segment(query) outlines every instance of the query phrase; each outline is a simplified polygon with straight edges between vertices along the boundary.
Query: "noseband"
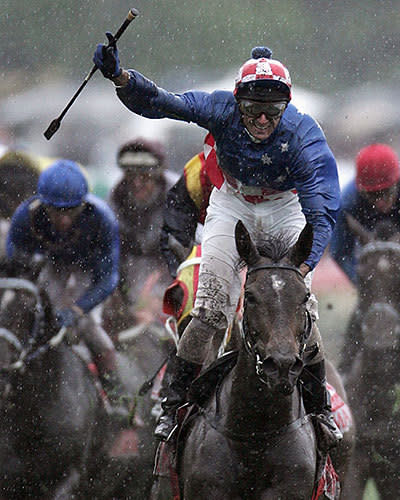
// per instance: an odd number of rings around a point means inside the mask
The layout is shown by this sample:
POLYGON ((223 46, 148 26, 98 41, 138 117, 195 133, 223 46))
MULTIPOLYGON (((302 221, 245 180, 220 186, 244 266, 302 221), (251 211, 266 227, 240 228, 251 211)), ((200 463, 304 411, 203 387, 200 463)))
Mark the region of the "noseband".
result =
MULTIPOLYGON (((261 382, 269 386, 270 384, 268 380, 264 378, 263 360, 255 344, 252 343, 250 339, 249 330, 247 319, 247 315, 244 315, 240 331, 243 342, 247 353, 251 356, 255 358, 256 367, 256 373, 261 382)), ((311 315, 307 308, 305 309, 304 328, 301 336, 299 354, 300 359, 303 360, 307 341, 311 334, 313 322, 311 315)), ((275 269, 281 269, 294 271, 304 280, 303 276, 297 267, 288 265, 272 264, 259 265, 261 266, 249 267, 247 272, 247 276, 252 273, 262 270, 275 269)))

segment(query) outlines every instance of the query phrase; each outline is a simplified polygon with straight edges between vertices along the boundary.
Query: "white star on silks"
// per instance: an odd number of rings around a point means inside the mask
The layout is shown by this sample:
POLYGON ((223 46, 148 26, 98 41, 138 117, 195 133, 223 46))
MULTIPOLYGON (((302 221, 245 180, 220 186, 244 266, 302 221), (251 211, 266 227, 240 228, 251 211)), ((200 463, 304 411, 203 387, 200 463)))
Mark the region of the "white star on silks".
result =
POLYGON ((272 160, 266 152, 262 157, 261 159, 263 164, 266 165, 270 165, 272 164, 272 160))
POLYGON ((287 152, 288 152, 289 148, 288 142, 282 142, 280 148, 282 153, 287 152))

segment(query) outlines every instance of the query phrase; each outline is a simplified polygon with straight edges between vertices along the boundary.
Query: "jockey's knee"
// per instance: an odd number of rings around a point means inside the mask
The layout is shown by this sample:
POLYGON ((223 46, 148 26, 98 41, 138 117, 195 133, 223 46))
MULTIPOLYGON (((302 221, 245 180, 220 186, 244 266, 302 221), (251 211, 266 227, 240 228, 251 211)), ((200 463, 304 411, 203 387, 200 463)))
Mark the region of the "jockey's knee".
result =
POLYGON ((218 329, 194 316, 184 331, 178 345, 177 355, 187 361, 198 364, 203 364, 207 354, 212 338, 218 331, 218 329))

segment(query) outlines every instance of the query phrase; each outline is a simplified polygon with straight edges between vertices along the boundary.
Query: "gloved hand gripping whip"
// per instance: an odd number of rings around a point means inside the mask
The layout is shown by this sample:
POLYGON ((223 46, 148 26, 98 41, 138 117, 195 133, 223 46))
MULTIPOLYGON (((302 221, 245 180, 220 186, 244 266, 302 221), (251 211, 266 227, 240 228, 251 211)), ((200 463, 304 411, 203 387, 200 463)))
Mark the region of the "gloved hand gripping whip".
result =
MULTIPOLYGON (((85 78, 81 85, 66 106, 59 116, 52 121, 47 129, 44 133, 45 138, 48 140, 56 133, 60 126, 62 120, 65 115, 74 102, 98 68, 95 64, 91 70, 85 78)), ((114 36, 110 35, 110 36, 107 35, 109 42, 107 47, 115 47, 115 45, 118 40, 132 21, 137 17, 138 13, 136 9, 132 8, 129 12, 126 18, 114 36)))

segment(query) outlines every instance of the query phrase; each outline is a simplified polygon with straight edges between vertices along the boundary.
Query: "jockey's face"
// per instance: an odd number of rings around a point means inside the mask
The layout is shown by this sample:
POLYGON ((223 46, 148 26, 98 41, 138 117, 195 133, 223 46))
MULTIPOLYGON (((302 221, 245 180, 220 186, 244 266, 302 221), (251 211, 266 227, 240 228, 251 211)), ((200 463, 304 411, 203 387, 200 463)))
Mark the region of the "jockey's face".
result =
POLYGON ((127 168, 126 171, 125 177, 129 185, 132 194, 136 202, 146 202, 152 198, 154 193, 158 190, 158 177, 151 172, 146 172, 148 171, 141 172, 136 169, 131 169, 127 168))
POLYGON ((398 194, 398 186, 397 184, 386 189, 371 192, 367 192, 363 191, 362 195, 367 201, 371 207, 375 209, 379 212, 385 214, 389 213, 393 207, 396 202, 398 194))
POLYGON ((281 117, 287 106, 287 101, 282 101, 260 102, 248 99, 239 101, 239 107, 242 117, 243 124, 251 135, 258 140, 266 140, 273 132, 279 123, 281 117))
POLYGON ((84 208, 84 204, 78 206, 69 208, 61 208, 50 206, 46 206, 46 212, 52 225, 54 226, 56 230, 60 232, 64 232, 70 230, 76 218, 80 215, 84 208))

